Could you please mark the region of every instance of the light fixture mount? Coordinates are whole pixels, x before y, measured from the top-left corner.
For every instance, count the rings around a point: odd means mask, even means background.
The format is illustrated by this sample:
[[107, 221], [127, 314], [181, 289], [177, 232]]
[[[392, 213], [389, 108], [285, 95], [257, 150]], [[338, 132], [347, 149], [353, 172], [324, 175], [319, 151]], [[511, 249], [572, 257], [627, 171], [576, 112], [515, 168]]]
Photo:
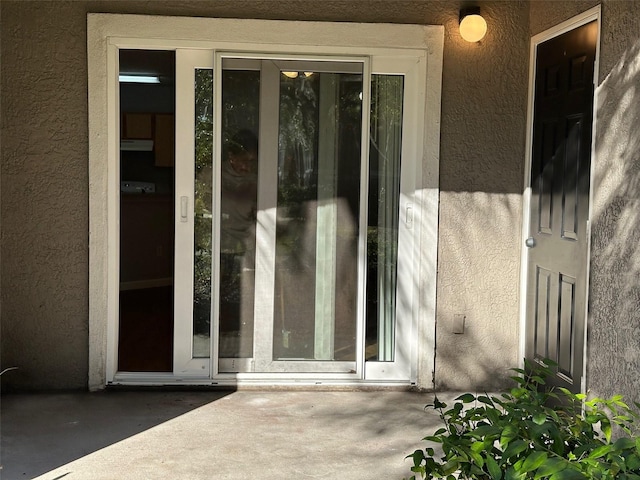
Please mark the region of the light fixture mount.
[[480, 14], [480, 6], [468, 6], [461, 9], [459, 17], [460, 29], [460, 33], [463, 39], [472, 43], [478, 42], [485, 36], [487, 29], [487, 25], [485, 19]]
[[459, 21], [462, 22], [462, 21], [466, 16], [473, 15], [480, 15], [480, 7], [478, 6], [467, 6], [462, 8], [461, 9], [459, 15]]

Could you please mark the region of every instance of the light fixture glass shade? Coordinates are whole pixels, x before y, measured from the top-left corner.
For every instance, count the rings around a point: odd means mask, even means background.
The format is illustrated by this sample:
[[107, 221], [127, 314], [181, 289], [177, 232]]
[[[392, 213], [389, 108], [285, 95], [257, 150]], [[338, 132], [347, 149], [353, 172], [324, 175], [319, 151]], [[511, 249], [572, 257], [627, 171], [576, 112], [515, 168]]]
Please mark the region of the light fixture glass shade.
[[463, 17], [460, 23], [460, 33], [463, 39], [469, 42], [478, 42], [485, 36], [487, 29], [487, 23], [481, 15], [477, 14], [471, 14]]
[[289, 78], [297, 78], [299, 74], [299, 72], [289, 71], [283, 71], [282, 74]]

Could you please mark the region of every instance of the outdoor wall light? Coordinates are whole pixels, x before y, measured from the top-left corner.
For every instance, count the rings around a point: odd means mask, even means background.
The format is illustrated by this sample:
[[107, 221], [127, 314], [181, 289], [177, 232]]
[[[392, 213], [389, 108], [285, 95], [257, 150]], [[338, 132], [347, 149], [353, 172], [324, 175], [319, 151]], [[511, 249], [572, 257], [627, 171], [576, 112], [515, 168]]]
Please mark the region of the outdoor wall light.
[[460, 23], [460, 33], [463, 39], [469, 42], [478, 42], [485, 36], [487, 29], [487, 24], [484, 18], [480, 14], [480, 7], [468, 7], [461, 10], [459, 19]]

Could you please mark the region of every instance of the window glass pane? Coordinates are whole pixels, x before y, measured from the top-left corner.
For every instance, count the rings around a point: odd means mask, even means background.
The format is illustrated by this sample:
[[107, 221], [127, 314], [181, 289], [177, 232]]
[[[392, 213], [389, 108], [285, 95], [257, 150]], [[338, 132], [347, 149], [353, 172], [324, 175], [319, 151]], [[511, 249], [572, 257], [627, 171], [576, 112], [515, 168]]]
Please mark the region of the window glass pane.
[[223, 358], [251, 358], [253, 353], [255, 261], [255, 236], [257, 200], [260, 71], [224, 69], [222, 73], [222, 137], [220, 245], [220, 298], [219, 317], [220, 321], [219, 356]]
[[[174, 231], [175, 69], [175, 52], [159, 50], [131, 50], [123, 49], [119, 51], [120, 151], [120, 215], [119, 219], [120, 239], [119, 276], [120, 282], [118, 344], [118, 370], [122, 372], [170, 372], [173, 368], [174, 306]], [[146, 78], [140, 72], [153, 73], [154, 83], [145, 83]]]
[[273, 356], [273, 360], [301, 360], [356, 361], [357, 249], [360, 181], [362, 82], [362, 73], [324, 73], [305, 71], [283, 71], [280, 76], [278, 179]]
[[211, 285], [212, 233], [212, 177], [213, 117], [213, 71], [209, 69], [196, 69], [195, 74], [195, 181], [194, 204], [194, 280], [193, 357], [210, 357]]
[[366, 360], [394, 361], [397, 265], [398, 223], [400, 191], [400, 174], [402, 135], [403, 76], [395, 75], [372, 75], [372, 91], [370, 127], [369, 182], [369, 197], [367, 243], [367, 289]]

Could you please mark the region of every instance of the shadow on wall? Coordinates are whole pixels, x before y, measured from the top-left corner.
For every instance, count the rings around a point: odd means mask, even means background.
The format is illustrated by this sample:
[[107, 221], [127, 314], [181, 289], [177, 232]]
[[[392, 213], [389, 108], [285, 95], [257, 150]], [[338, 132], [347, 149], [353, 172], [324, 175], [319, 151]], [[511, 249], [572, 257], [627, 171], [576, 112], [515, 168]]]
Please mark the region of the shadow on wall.
[[[446, 248], [448, 256], [439, 258], [438, 298], [449, 298], [448, 303], [438, 303], [436, 358], [436, 390], [476, 389], [480, 391], [501, 389], [510, 384], [510, 369], [518, 365], [519, 326], [518, 309], [519, 256], [513, 253], [519, 251], [521, 215], [521, 195], [473, 192], [442, 192], [447, 201], [441, 203], [440, 250]], [[459, 314], [466, 315], [464, 333], [457, 333], [455, 317]]]
[[608, 396], [614, 393], [621, 393], [629, 400], [639, 400], [640, 378], [637, 374], [640, 369], [640, 276], [640, 163], [640, 113], [640, 38], [622, 56], [597, 90], [597, 114], [594, 168], [590, 294], [590, 307], [587, 375], [589, 391], [596, 396]]

